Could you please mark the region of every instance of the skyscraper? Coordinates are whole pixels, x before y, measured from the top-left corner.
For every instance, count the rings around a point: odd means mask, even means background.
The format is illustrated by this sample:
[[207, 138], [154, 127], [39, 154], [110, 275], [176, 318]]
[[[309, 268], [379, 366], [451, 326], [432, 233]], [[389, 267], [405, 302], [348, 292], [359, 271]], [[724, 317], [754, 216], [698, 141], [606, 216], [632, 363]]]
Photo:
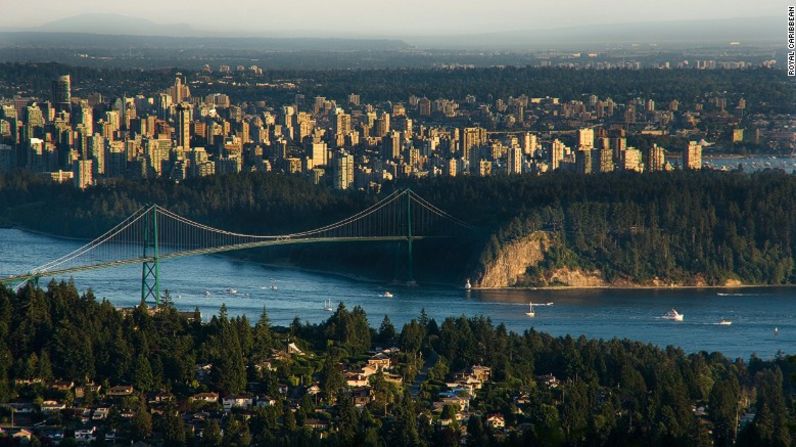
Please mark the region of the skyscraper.
[[653, 146], [648, 149], [647, 154], [647, 160], [646, 165], [647, 171], [651, 172], [658, 171], [663, 171], [665, 168], [665, 153], [664, 148], [657, 145], [658, 144], [653, 144]]
[[176, 145], [181, 147], [186, 151], [190, 149], [190, 127], [192, 111], [191, 105], [187, 103], [179, 103], [176, 107]]
[[695, 141], [690, 141], [687, 148], [683, 152], [683, 169], [702, 169], [702, 146]]
[[518, 145], [509, 148], [508, 153], [507, 174], [522, 174], [523, 149]]
[[69, 74], [66, 74], [58, 77], [52, 84], [52, 96], [54, 104], [58, 110], [70, 110], [71, 94], [71, 78]]
[[340, 151], [336, 156], [334, 162], [334, 186], [336, 189], [343, 190], [348, 189], [353, 185], [354, 177], [354, 159], [353, 155], [349, 154], [344, 151]]
[[564, 157], [565, 149], [565, 145], [559, 140], [557, 139], [553, 141], [550, 152], [550, 161], [551, 169], [554, 170], [558, 169], [562, 160]]
[[594, 129], [590, 128], [584, 128], [578, 130], [578, 150], [585, 151], [591, 151], [594, 147]]

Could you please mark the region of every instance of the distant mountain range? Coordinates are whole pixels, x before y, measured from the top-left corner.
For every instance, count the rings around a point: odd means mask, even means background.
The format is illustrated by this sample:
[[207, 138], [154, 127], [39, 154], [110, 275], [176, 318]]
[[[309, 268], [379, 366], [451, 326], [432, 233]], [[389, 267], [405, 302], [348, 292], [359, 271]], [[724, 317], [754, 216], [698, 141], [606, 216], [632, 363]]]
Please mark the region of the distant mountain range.
[[585, 22], [583, 26], [549, 29], [536, 27], [526, 30], [484, 33], [473, 33], [444, 36], [417, 36], [404, 38], [409, 44], [426, 48], [433, 47], [455, 49], [499, 48], [512, 49], [525, 47], [534, 48], [556, 48], [574, 46], [598, 46], [635, 43], [644, 44], [691, 45], [710, 44], [736, 42], [749, 43], [769, 43], [782, 41], [785, 23], [780, 19], [773, 17], [757, 17], [753, 18], [712, 20], [635, 23], [624, 23], [605, 25], [591, 25]]
[[40, 26], [24, 30], [29, 31], [64, 33], [86, 33], [114, 35], [161, 36], [197, 36], [199, 32], [187, 24], [180, 23], [170, 24], [159, 24], [147, 19], [116, 14], [83, 14], [52, 21]]
[[736, 19], [589, 25], [568, 28], [546, 29], [536, 26], [525, 30], [480, 33], [476, 31], [459, 35], [362, 36], [351, 32], [334, 32], [335, 38], [323, 38], [324, 31], [313, 31], [306, 34], [315, 37], [281, 37], [296, 35], [297, 31], [285, 32], [227, 31], [199, 29], [187, 24], [161, 24], [142, 18], [113, 14], [84, 14], [54, 21], [37, 27], [0, 30], [0, 46], [49, 46], [65, 48], [126, 48], [139, 46], [154, 48], [226, 48], [279, 51], [318, 50], [398, 50], [412, 47], [447, 49], [522, 49], [595, 47], [636, 43], [669, 46], [695, 46], [739, 41], [745, 44], [773, 43], [782, 40], [784, 24], [781, 19], [766, 17]]

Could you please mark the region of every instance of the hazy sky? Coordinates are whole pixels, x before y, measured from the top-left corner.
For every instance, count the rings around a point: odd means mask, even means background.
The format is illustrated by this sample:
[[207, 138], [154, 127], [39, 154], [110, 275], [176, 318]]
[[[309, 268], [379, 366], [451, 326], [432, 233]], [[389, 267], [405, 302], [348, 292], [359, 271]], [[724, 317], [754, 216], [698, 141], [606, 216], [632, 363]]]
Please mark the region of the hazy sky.
[[0, 0], [0, 27], [32, 27], [57, 19], [87, 13], [113, 13], [145, 18], [160, 24], [187, 23], [199, 30], [222, 32], [234, 31], [263, 33], [290, 30], [295, 34], [313, 31], [323, 34], [370, 34], [391, 35], [455, 33], [466, 34], [491, 31], [634, 22], [772, 16], [783, 15], [785, 0], [498, 0], [227, 0]]

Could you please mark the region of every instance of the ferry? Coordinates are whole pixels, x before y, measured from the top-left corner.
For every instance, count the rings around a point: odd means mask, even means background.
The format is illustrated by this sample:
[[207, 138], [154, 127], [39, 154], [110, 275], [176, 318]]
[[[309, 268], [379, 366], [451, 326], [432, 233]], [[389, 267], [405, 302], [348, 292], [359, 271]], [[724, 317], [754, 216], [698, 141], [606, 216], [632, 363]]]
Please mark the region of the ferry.
[[668, 320], [677, 321], [683, 321], [684, 319], [684, 314], [681, 314], [678, 312], [673, 308], [662, 317], [663, 318]]

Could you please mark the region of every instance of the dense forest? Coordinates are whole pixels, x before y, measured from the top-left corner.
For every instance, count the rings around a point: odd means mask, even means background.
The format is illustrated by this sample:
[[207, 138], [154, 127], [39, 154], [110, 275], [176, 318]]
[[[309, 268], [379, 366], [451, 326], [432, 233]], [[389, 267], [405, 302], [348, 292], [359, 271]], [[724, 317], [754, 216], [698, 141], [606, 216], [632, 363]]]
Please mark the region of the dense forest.
[[[313, 325], [296, 320], [289, 328], [271, 327], [265, 310], [255, 325], [244, 317], [231, 317], [224, 308], [207, 323], [186, 319], [166, 301], [154, 313], [143, 306], [123, 315], [108, 302], [96, 300], [90, 292], [80, 296], [73, 284], [51, 282], [46, 291], [29, 285], [17, 292], [0, 288], [0, 402], [57, 399], [84, 406], [97, 406], [105, 393], [80, 396], [51, 390], [48, 385], [59, 379], [81, 384], [101, 384], [106, 391], [111, 385], [132, 384], [136, 392], [112, 403], [130, 411], [128, 418], [114, 411], [101, 430], [116, 430], [120, 439], [143, 440], [162, 445], [232, 446], [253, 445], [290, 446], [391, 446], [458, 445], [499, 446], [539, 445], [556, 446], [641, 445], [692, 446], [789, 446], [794, 444], [793, 379], [796, 366], [792, 358], [730, 360], [717, 353], [686, 354], [674, 347], [663, 349], [633, 341], [554, 337], [532, 330], [514, 334], [482, 317], [451, 317], [440, 323], [422, 314], [398, 330], [385, 316], [378, 330], [372, 329], [363, 310], [341, 307], [325, 322]], [[385, 382], [380, 371], [370, 378], [371, 400], [364, 406], [357, 407], [340, 371], [375, 346], [398, 346], [396, 371], [403, 379], [403, 386]], [[469, 418], [457, 421], [450, 406], [434, 413], [432, 406], [454, 373], [475, 364], [491, 367], [491, 377], [469, 403]], [[245, 390], [274, 398], [271, 404], [245, 411], [223, 411], [211, 404], [189, 403], [188, 396], [213, 391], [232, 396]], [[74, 428], [81, 424], [64, 413], [47, 416], [47, 423]], [[503, 414], [506, 428], [487, 427], [487, 415]], [[205, 418], [197, 430], [189, 429], [188, 419], [197, 414]], [[152, 401], [152, 392], [177, 396], [175, 401]], [[198, 377], [196, 365], [212, 365], [208, 377]], [[304, 354], [284, 357], [289, 342]], [[539, 379], [554, 376], [560, 385], [549, 387]], [[306, 394], [311, 384], [318, 384], [318, 394]], [[271, 369], [254, 368], [268, 358]]]
[[[225, 87], [224, 92], [237, 102], [265, 99], [277, 105], [294, 102], [296, 92], [308, 98], [324, 96], [344, 104], [348, 94], [357, 92], [365, 102], [404, 101], [411, 95], [461, 100], [467, 95], [476, 94], [479, 101], [525, 95], [532, 97], [557, 97], [569, 100], [594, 95], [621, 103], [636, 98], [648, 98], [663, 104], [675, 99], [686, 105], [703, 101], [711, 94], [726, 95], [732, 103], [743, 97], [748, 103], [747, 113], [768, 112], [790, 113], [796, 100], [796, 91], [781, 71], [767, 69], [731, 70], [668, 70], [648, 69], [576, 70], [564, 68], [515, 67], [508, 66], [461, 70], [423, 69], [291, 70], [269, 70], [255, 79], [244, 73], [233, 73], [236, 84]], [[172, 83], [178, 69], [146, 70], [100, 69], [49, 63], [30, 64], [0, 63], [0, 96], [18, 94], [21, 85], [26, 93], [49, 99], [51, 81], [63, 73], [71, 73], [76, 96], [84, 96], [94, 90], [111, 97], [163, 89]], [[299, 90], [256, 87], [255, 83], [278, 83], [284, 81], [297, 84]], [[194, 95], [217, 93], [219, 86], [215, 83], [205, 86], [201, 83], [191, 87]]]
[[530, 97], [560, 97], [568, 100], [594, 94], [602, 98], [610, 97], [619, 103], [640, 97], [649, 98], [662, 103], [675, 99], [687, 103], [704, 98], [706, 94], [726, 92], [731, 95], [742, 95], [751, 104], [755, 104], [763, 112], [772, 110], [789, 113], [796, 98], [792, 83], [785, 80], [777, 70], [760, 69], [746, 70], [666, 70], [648, 69], [576, 70], [564, 68], [508, 67], [500, 68], [479, 68], [464, 70], [345, 70], [310, 72], [288, 71], [270, 71], [266, 74], [274, 80], [285, 79], [306, 79], [302, 84], [302, 92], [309, 98], [317, 95], [343, 100], [351, 91], [359, 93], [364, 101], [381, 101], [385, 100], [404, 101], [411, 95], [459, 99], [469, 94], [476, 94], [479, 100], [486, 101], [490, 98], [504, 98], [526, 95]]
[[[718, 286], [734, 279], [746, 284], [791, 284], [795, 282], [793, 257], [796, 229], [796, 177], [775, 170], [749, 174], [702, 171], [647, 174], [619, 173], [583, 176], [564, 173], [542, 176], [433, 178], [409, 183], [386, 184], [381, 194], [354, 191], [338, 192], [300, 177], [270, 174], [249, 174], [207, 177], [176, 184], [165, 181], [122, 181], [81, 191], [25, 174], [0, 175], [0, 222], [67, 236], [91, 238], [103, 232], [145, 204], [158, 203], [182, 215], [221, 228], [259, 234], [271, 234], [310, 229], [339, 220], [367, 207], [392, 190], [410, 186], [421, 196], [455, 216], [460, 216], [479, 229], [469, 237], [423, 252], [423, 245], [418, 243], [419, 279], [423, 279], [423, 268], [445, 261], [445, 271], [433, 271], [438, 280], [460, 282], [466, 277], [475, 277], [506, 245], [535, 231], [547, 231], [556, 243], [539, 266], [530, 269], [523, 283], [531, 285], [544, 270], [563, 266], [600, 271], [607, 282], [649, 283], [654, 279], [678, 283], [693, 283], [695, 279]], [[377, 246], [351, 249], [340, 246], [315, 248], [306, 246], [279, 255], [318, 262], [338, 260], [342, 263], [379, 264], [369, 257], [394, 257]], [[307, 255], [323, 253], [333, 257]]]

